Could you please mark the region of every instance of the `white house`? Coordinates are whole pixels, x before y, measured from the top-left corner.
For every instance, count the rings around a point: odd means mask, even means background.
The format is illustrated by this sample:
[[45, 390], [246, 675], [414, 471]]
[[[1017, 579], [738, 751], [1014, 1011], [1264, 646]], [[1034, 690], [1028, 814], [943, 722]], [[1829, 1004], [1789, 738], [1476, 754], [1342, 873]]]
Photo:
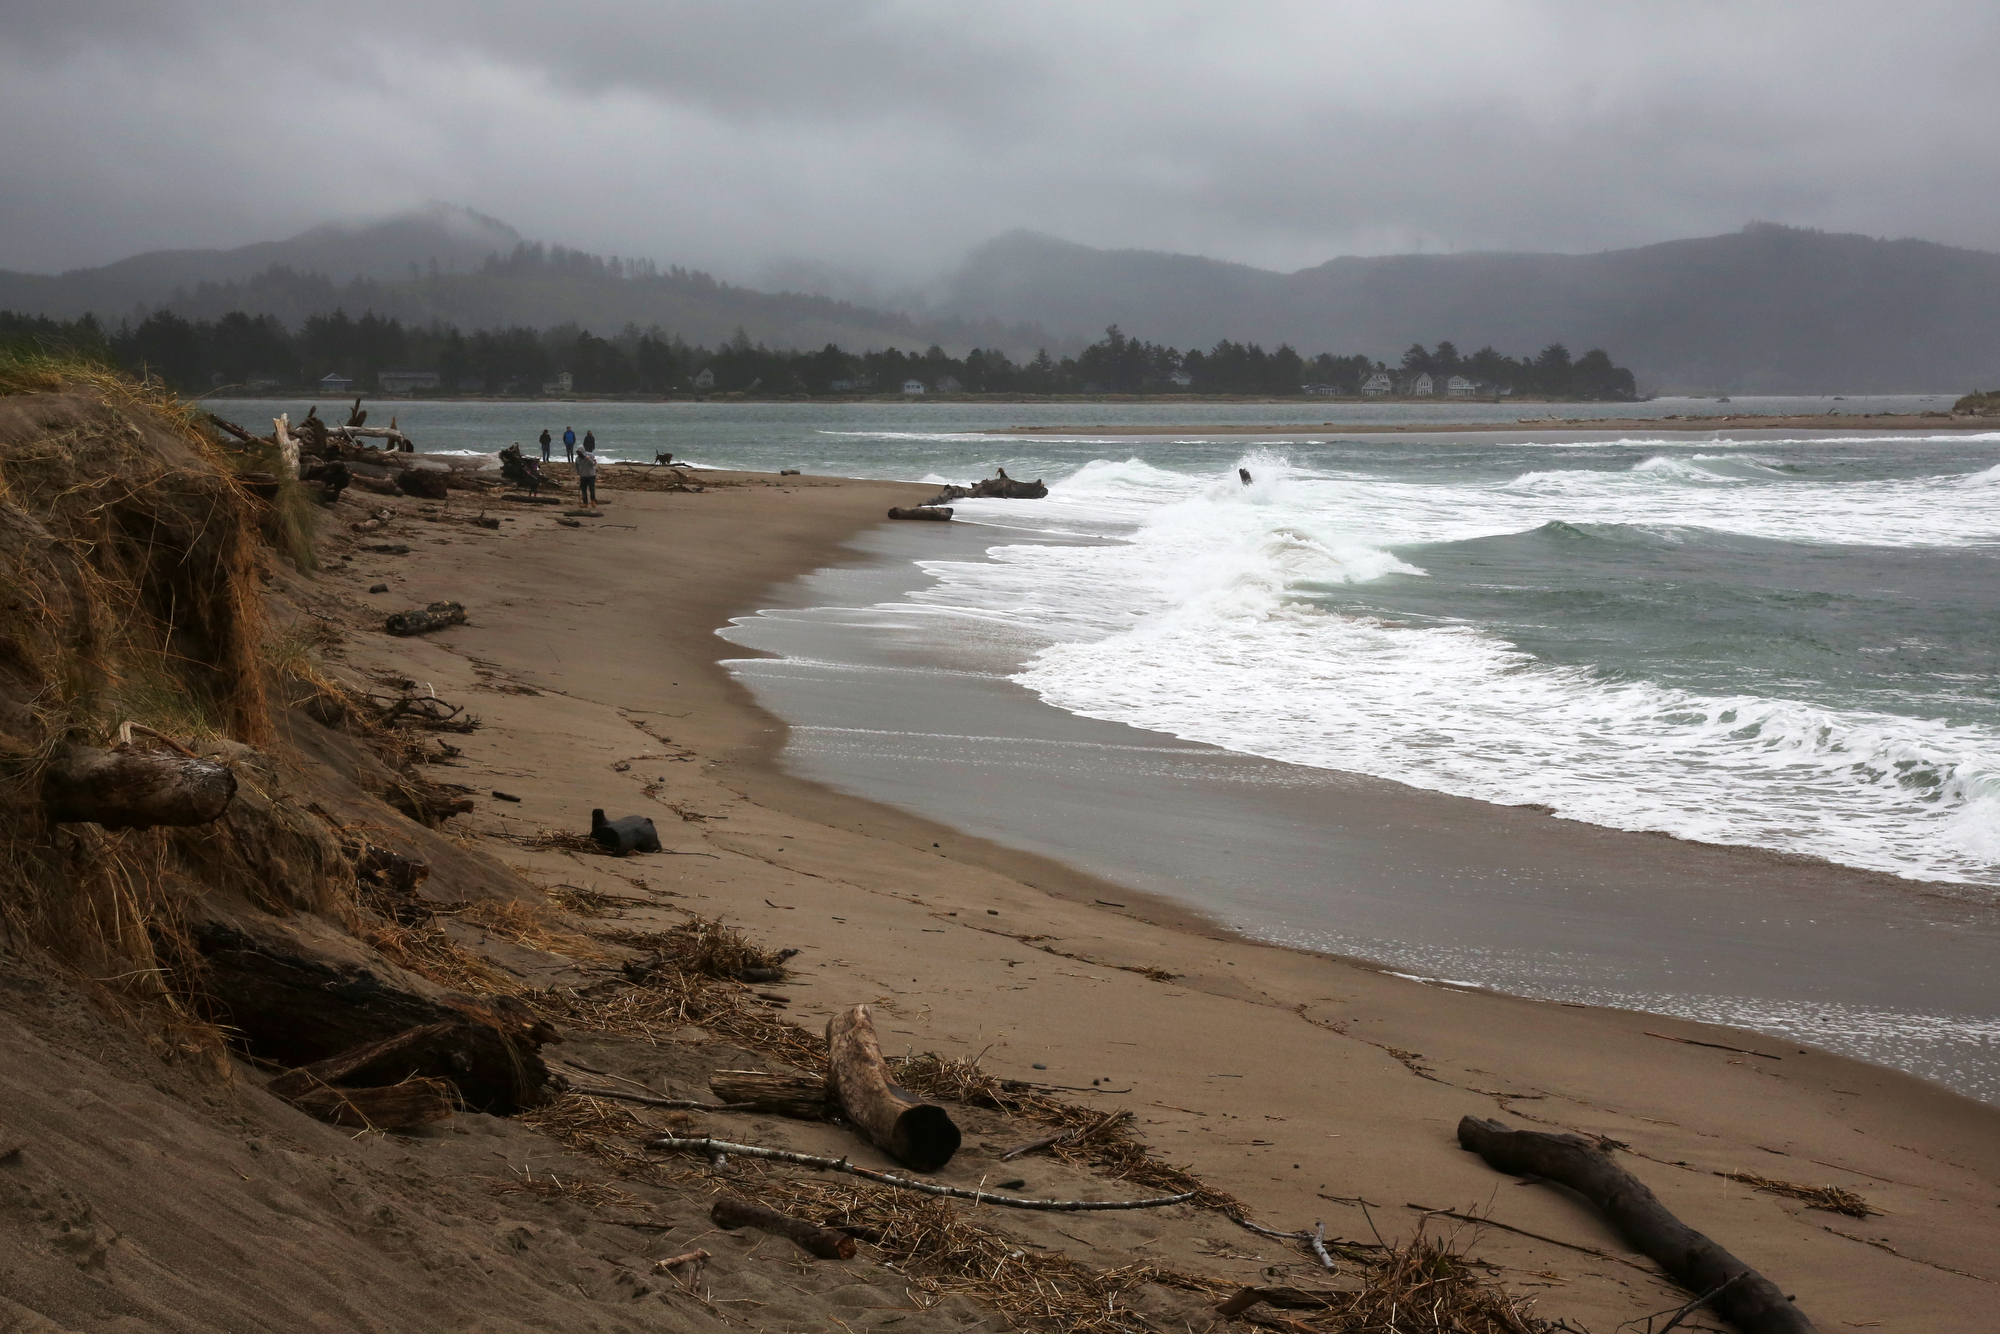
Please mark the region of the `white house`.
[[421, 390], [434, 390], [440, 387], [441, 379], [437, 371], [405, 370], [384, 370], [378, 373], [378, 383], [382, 392], [388, 394], [401, 394]]
[[909, 379], [902, 385], [902, 392], [906, 395], [922, 395], [926, 393], [926, 387], [922, 381], [915, 379]]
[[1413, 396], [1432, 396], [1436, 393], [1435, 382], [1429, 372], [1423, 372], [1410, 382], [1407, 392]]
[[1446, 396], [1456, 398], [1465, 398], [1472, 397], [1477, 391], [1477, 385], [1471, 380], [1461, 375], [1454, 375], [1447, 381], [1446, 390]]
[[335, 372], [331, 372], [322, 378], [318, 385], [323, 393], [331, 395], [344, 395], [353, 388], [353, 381]]
[[1381, 396], [1391, 394], [1394, 389], [1393, 381], [1386, 372], [1376, 371], [1365, 379], [1360, 388], [1360, 393], [1365, 396]]
[[705, 391], [713, 389], [715, 385], [715, 378], [711, 369], [704, 367], [694, 378], [692, 383], [695, 389]]
[[1176, 370], [1167, 377], [1170, 382], [1179, 388], [1189, 388], [1193, 383], [1193, 378], [1190, 373], [1183, 370]]
[[572, 372], [562, 370], [552, 380], [544, 384], [543, 392], [549, 394], [571, 395], [574, 391], [574, 377]]

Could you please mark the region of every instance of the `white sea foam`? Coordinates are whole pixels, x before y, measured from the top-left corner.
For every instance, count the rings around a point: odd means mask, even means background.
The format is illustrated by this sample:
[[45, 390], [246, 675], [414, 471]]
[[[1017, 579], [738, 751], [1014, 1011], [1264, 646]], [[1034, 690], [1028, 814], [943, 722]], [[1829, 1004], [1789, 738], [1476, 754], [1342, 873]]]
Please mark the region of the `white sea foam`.
[[[1017, 679], [1060, 708], [1291, 763], [1353, 771], [1498, 803], [1544, 803], [1563, 816], [1610, 826], [1803, 853], [1910, 876], [2000, 884], [2000, 730], [1757, 696], [1713, 696], [1539, 663], [1494, 635], [1466, 625], [1397, 625], [1320, 610], [1310, 590], [1424, 572], [1390, 547], [1527, 531], [1552, 521], [1638, 525], [1671, 539], [1699, 529], [1797, 541], [1911, 545], [1983, 544], [2000, 539], [2000, 488], [1962, 475], [1882, 482], [1800, 478], [1764, 454], [1661, 456], [1628, 469], [1530, 473], [1503, 484], [1444, 486], [1294, 468], [1276, 453], [1245, 457], [1255, 482], [1177, 473], [1136, 460], [1094, 462], [1056, 485], [1034, 522], [1106, 540], [1082, 544], [999, 546], [982, 562], [929, 562], [936, 584], [915, 598], [934, 609], [1011, 624], [1035, 655]], [[963, 502], [970, 518], [989, 502]]]

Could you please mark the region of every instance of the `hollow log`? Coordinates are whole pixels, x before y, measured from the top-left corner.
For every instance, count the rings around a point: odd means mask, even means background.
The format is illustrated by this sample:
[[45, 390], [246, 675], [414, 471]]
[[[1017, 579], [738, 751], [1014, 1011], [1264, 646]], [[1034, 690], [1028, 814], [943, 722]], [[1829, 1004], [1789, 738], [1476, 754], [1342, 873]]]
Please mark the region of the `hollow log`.
[[42, 798], [47, 816], [56, 823], [98, 823], [108, 830], [195, 826], [213, 822], [223, 814], [236, 792], [237, 778], [227, 766], [216, 761], [169, 753], [145, 751], [123, 745], [108, 750], [73, 744], [62, 751], [43, 777]]
[[733, 1230], [748, 1226], [788, 1238], [805, 1250], [821, 1259], [851, 1259], [856, 1251], [856, 1242], [852, 1237], [780, 1213], [766, 1206], [734, 1197], [724, 1196], [717, 1199], [711, 1209], [711, 1220], [719, 1227]]
[[922, 506], [918, 507], [893, 507], [887, 511], [887, 517], [893, 520], [914, 520], [949, 521], [953, 518], [954, 510], [948, 507]]
[[[309, 1067], [332, 1058], [354, 1059], [373, 1045], [389, 1042], [375, 1057], [338, 1077], [377, 1083], [396, 1082], [410, 1076], [447, 1079], [471, 1109], [505, 1115], [547, 1101], [552, 1077], [538, 1050], [559, 1036], [516, 999], [503, 996], [423, 995], [368, 967], [311, 953], [296, 942], [249, 933], [223, 922], [203, 921], [190, 932], [203, 961], [203, 980], [224, 1024], [233, 1029], [254, 1056], [290, 1067]], [[407, 1035], [426, 1028], [434, 1030], [420, 1041]]]
[[1513, 1130], [1500, 1123], [1467, 1116], [1458, 1125], [1459, 1143], [1502, 1172], [1544, 1178], [1573, 1190], [1601, 1209], [1628, 1243], [1656, 1262], [1694, 1295], [1714, 1294], [1712, 1308], [1747, 1334], [1814, 1334], [1814, 1325], [1777, 1286], [1703, 1234], [1687, 1226], [1666, 1209], [1643, 1182], [1614, 1163], [1594, 1142], [1577, 1135]]
[[725, 1103], [753, 1110], [770, 1112], [802, 1119], [824, 1120], [828, 1111], [828, 1090], [825, 1078], [744, 1070], [719, 1070], [710, 1075], [709, 1086], [716, 1098]]
[[861, 1003], [828, 1020], [829, 1069], [828, 1084], [833, 1100], [849, 1119], [872, 1143], [919, 1172], [934, 1172], [949, 1162], [961, 1145], [961, 1133], [942, 1107], [925, 1103], [890, 1082], [868, 1007]]
[[385, 629], [389, 634], [401, 637], [409, 637], [465, 623], [467, 614], [461, 604], [452, 601], [432, 602], [422, 611], [408, 611], [391, 614], [385, 621]]

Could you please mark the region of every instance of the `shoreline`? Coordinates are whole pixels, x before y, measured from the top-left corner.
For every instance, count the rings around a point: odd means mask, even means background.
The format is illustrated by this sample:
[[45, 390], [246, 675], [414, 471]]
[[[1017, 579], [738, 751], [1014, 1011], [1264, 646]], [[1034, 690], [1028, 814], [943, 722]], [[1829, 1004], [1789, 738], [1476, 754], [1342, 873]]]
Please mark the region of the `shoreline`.
[[[1625, 1250], [1596, 1217], [1548, 1191], [1495, 1191], [1496, 1178], [1450, 1140], [1459, 1114], [1488, 1115], [1611, 1136], [1634, 1147], [1634, 1168], [1686, 1219], [1785, 1284], [1828, 1328], [1843, 1320], [1942, 1330], [1980, 1329], [1989, 1306], [1988, 1274], [2000, 1226], [2000, 1111], [1908, 1075], [1710, 1025], [1405, 981], [1378, 966], [1248, 941], [1166, 901], [1135, 899], [1122, 885], [786, 774], [780, 758], [787, 731], [721, 663], [749, 653], [713, 632], [770, 604], [774, 589], [804, 572], [840, 563], [888, 505], [922, 497], [922, 485], [705, 473], [701, 495], [608, 489], [602, 531], [573, 531], [528, 513], [497, 535], [451, 533], [418, 564], [364, 553], [320, 582], [351, 606], [461, 599], [473, 623], [423, 641], [356, 640], [353, 666], [395, 668], [476, 697], [487, 726], [465, 738], [465, 781], [508, 788], [519, 803], [477, 802], [475, 834], [582, 826], [592, 805], [656, 811], [672, 855], [643, 867], [770, 944], [803, 948], [811, 965], [797, 1012], [808, 1025], [830, 1006], [866, 998], [914, 1048], [984, 1058], [995, 1073], [1070, 1085], [1106, 1108], [1130, 1107], [1155, 1145], [1284, 1227], [1315, 1216], [1348, 1233], [1365, 1227], [1350, 1199], [1381, 1201], [1372, 1223], [1405, 1236], [1416, 1219], [1401, 1203], [1460, 1209], [1478, 1200], [1496, 1220], [1562, 1241], [1486, 1231], [1472, 1248], [1518, 1277], [1548, 1273], [1544, 1312], [1609, 1326], [1674, 1303], [1627, 1268], [1581, 1255], [1575, 1245]], [[1716, 1179], [1732, 1170], [1856, 1188], [1891, 1213], [1859, 1224]], [[541, 879], [620, 880], [606, 868], [492, 844]], [[389, 600], [360, 593], [376, 581], [399, 585]]]
[[1849, 414], [1833, 413], [1805, 415], [1672, 416], [1660, 418], [1520, 418], [1513, 422], [1325, 423], [1317, 427], [1253, 425], [1172, 425], [1022, 426], [982, 430], [976, 434], [999, 436], [1099, 436], [1237, 435], [1293, 438], [1331, 435], [1430, 434], [1572, 431], [1587, 432], [1648, 430], [1686, 432], [1725, 430], [1770, 430], [1934, 432], [1939, 431], [2000, 431], [2000, 419], [1957, 416], [1949, 414]]

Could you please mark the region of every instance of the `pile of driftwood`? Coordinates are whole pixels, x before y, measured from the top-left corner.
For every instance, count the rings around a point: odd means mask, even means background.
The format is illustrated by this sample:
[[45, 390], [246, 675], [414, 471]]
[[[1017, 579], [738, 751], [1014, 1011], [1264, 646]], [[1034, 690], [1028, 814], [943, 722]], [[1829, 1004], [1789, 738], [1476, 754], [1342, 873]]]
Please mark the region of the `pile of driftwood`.
[[[399, 494], [430, 500], [447, 500], [449, 489], [482, 488], [486, 483], [458, 472], [450, 461], [417, 455], [412, 440], [400, 430], [393, 416], [388, 427], [367, 427], [368, 414], [357, 397], [344, 424], [331, 424], [318, 416], [316, 404], [296, 426], [285, 413], [274, 418], [272, 434], [258, 437], [239, 425], [210, 413], [210, 423], [241, 442], [278, 453], [280, 473], [273, 475], [247, 475], [245, 481], [254, 490], [267, 486], [274, 495], [279, 476], [294, 477], [321, 503], [333, 503], [348, 486], [385, 495]], [[365, 442], [381, 440], [380, 447]]]
[[1048, 488], [1040, 479], [1028, 483], [1009, 478], [1003, 468], [997, 468], [995, 478], [981, 480], [968, 487], [949, 485], [942, 488], [937, 496], [926, 502], [923, 508], [941, 506], [958, 499], [974, 498], [1029, 499], [1047, 498]]

